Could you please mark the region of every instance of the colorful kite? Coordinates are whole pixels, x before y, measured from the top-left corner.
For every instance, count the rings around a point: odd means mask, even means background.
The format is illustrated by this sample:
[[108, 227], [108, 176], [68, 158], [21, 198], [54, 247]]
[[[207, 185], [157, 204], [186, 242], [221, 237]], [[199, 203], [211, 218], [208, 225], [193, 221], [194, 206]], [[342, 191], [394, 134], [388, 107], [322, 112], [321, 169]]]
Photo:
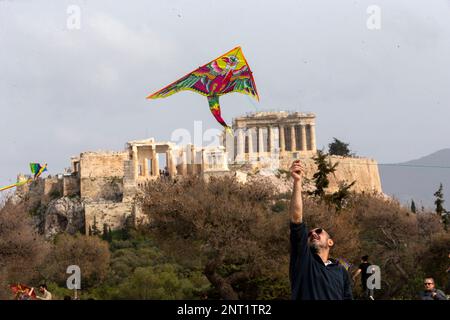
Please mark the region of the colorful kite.
[[231, 133], [231, 128], [226, 124], [221, 115], [221, 111], [219, 101], [219, 96], [233, 92], [238, 92], [252, 96], [259, 100], [259, 98], [254, 80], [249, 66], [242, 52], [241, 47], [237, 47], [193, 71], [185, 76], [160, 90], [148, 96], [147, 99], [151, 99], [164, 98], [183, 90], [191, 90], [207, 97], [211, 112], [217, 121]]
[[9, 286], [11, 290], [14, 295], [15, 300], [32, 300], [36, 299], [36, 292], [35, 294], [34, 288], [27, 286], [23, 284], [14, 284]]
[[9, 186], [0, 187], [0, 191], [4, 191], [12, 188], [24, 185], [30, 183], [38, 178], [43, 172], [47, 171], [47, 164], [46, 164], [42, 166], [38, 163], [30, 163], [30, 168], [31, 172], [34, 176], [33, 178], [29, 178], [24, 180], [18, 181], [14, 184], [8, 185]]
[[46, 164], [43, 166], [42, 166], [38, 163], [30, 163], [30, 169], [31, 171], [34, 175], [34, 179], [37, 179], [43, 172], [47, 171], [47, 164]]

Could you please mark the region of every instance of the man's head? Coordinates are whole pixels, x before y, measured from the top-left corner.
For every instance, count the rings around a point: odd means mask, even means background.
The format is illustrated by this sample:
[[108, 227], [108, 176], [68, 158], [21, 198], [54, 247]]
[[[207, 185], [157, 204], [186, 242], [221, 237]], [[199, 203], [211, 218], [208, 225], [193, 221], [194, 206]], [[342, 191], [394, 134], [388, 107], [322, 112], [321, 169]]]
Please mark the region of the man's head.
[[45, 284], [41, 284], [39, 287], [39, 291], [42, 293], [44, 293], [47, 289], [47, 285]]
[[369, 256], [367, 255], [365, 255], [361, 257], [362, 264], [363, 263], [367, 263], [369, 258]]
[[334, 244], [334, 242], [329, 234], [324, 229], [320, 228], [316, 228], [311, 230], [310, 230], [308, 234], [308, 245], [317, 253], [318, 253], [324, 250], [329, 250]]
[[430, 277], [431, 278], [425, 278], [424, 281], [424, 285], [425, 291], [431, 291], [435, 289], [435, 284], [434, 279]]

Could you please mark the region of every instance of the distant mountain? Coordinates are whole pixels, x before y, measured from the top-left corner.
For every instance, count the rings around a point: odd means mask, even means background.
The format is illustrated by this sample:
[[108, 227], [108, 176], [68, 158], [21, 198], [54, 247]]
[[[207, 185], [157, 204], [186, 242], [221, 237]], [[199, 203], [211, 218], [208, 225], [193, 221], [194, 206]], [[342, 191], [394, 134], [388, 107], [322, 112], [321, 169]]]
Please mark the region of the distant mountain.
[[396, 198], [405, 204], [410, 203], [413, 198], [418, 209], [422, 206], [430, 208], [434, 208], [434, 198], [433, 194], [437, 191], [441, 182], [443, 185], [443, 191], [445, 198], [444, 207], [450, 211], [450, 149], [443, 149], [436, 152], [418, 159], [396, 164], [380, 164], [379, 169], [383, 192]]

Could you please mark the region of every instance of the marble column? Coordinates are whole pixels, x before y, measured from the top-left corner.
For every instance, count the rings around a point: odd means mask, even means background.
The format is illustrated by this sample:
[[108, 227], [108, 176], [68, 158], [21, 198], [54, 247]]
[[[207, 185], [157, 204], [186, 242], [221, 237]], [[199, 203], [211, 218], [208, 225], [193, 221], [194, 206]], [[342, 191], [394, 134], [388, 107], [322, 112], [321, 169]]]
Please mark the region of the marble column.
[[188, 175], [187, 174], [187, 155], [185, 151], [184, 150], [180, 151], [182, 152], [181, 158], [182, 164], [182, 173], [180, 173], [184, 176]]
[[155, 176], [159, 176], [159, 169], [158, 156], [156, 152], [156, 147], [154, 146], [152, 146], [152, 175]]
[[192, 173], [194, 176], [197, 172], [196, 155], [195, 148], [192, 144], [191, 146], [191, 163]]
[[245, 148], [245, 140], [244, 131], [242, 128], [238, 128], [240, 129], [237, 129], [238, 133], [237, 138], [237, 147], [236, 145], [237, 150], [236, 157], [236, 161], [242, 161], [244, 160]]
[[201, 166], [201, 171], [202, 173], [206, 171], [205, 170], [209, 169], [209, 165], [208, 161], [206, 157], [205, 151], [206, 150], [202, 149], [201, 156], [202, 161]]
[[280, 125], [279, 128], [279, 138], [280, 148], [280, 152], [284, 152], [285, 150], [285, 140], [284, 129], [284, 125]]
[[311, 146], [311, 150], [315, 153], [317, 150], [316, 144], [315, 129], [315, 124], [310, 124], [310, 132]]
[[149, 173], [148, 160], [149, 159], [145, 158], [143, 160], [143, 176], [145, 177], [149, 176]]
[[301, 126], [301, 141], [302, 139], [301, 146], [302, 144], [301, 149], [303, 151], [307, 151], [307, 147], [306, 132], [306, 126], [307, 125], [303, 124]]
[[166, 154], [167, 155], [167, 159], [169, 175], [172, 177], [177, 175], [177, 172], [175, 158], [173, 155], [173, 150], [169, 148]]
[[254, 155], [253, 148], [253, 128], [249, 128], [247, 129], [248, 145], [248, 159], [249, 161], [253, 160]]
[[258, 148], [259, 146], [258, 150], [259, 156], [262, 156], [262, 153], [266, 152], [265, 146], [266, 144], [264, 140], [263, 129], [262, 127], [258, 127]]
[[166, 166], [170, 176], [172, 176], [171, 159], [170, 151], [169, 150], [165, 152], [166, 156]]
[[296, 138], [295, 129], [295, 125], [292, 125], [290, 128], [291, 144], [291, 150], [292, 152], [296, 151]]
[[139, 175], [139, 166], [138, 157], [137, 146], [133, 145], [132, 148], [133, 165], [134, 167], [134, 178], [136, 181]]
[[269, 151], [271, 154], [274, 153], [274, 135], [273, 127], [271, 126], [269, 127], [268, 128], [269, 145]]

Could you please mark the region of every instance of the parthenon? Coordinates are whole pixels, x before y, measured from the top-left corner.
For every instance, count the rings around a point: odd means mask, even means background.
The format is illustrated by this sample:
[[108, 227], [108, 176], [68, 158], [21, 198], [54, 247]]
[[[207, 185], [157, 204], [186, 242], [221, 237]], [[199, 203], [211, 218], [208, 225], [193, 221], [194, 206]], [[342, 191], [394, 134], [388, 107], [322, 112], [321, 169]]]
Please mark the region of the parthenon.
[[[258, 112], [235, 118], [233, 122], [233, 129], [235, 133], [234, 141], [231, 143], [228, 136], [224, 139], [227, 151], [236, 163], [259, 161], [264, 158], [276, 158], [288, 161], [302, 157], [309, 157], [316, 154], [315, 119], [314, 113], [287, 112], [283, 111], [281, 112]], [[232, 147], [233, 152], [230, 152]]]

